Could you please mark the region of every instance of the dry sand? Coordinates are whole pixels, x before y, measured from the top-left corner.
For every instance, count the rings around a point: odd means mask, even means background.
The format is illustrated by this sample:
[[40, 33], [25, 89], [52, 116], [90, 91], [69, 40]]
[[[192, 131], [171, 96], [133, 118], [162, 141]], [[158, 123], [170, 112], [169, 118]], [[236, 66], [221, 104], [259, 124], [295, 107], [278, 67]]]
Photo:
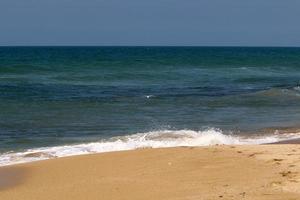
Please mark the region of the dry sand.
[[187, 147], [159, 149], [143, 149], [131, 151], [115, 152], [54, 159], [0, 168], [0, 200], [107, 200], [146, 200], [150, 199], [157, 200], [177, 200], [184, 199], [188, 200], [231, 199], [249, 199], [291, 200], [300, 199], [300, 145], [285, 145], [239, 146], [222, 146], [191, 148]]

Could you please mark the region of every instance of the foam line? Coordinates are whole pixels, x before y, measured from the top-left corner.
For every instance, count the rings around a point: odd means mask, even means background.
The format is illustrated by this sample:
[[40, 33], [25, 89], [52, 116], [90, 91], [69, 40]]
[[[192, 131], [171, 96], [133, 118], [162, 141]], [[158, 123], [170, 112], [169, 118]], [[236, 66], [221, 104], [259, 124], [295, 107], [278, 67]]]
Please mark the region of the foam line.
[[0, 166], [29, 162], [40, 160], [77, 155], [96, 153], [117, 151], [138, 149], [139, 148], [162, 148], [167, 147], [190, 146], [195, 146], [224, 145], [237, 145], [256, 144], [271, 143], [293, 138], [300, 137], [294, 134], [276, 135], [276, 134], [265, 136], [248, 138], [239, 136], [227, 135], [223, 134], [221, 130], [215, 129], [209, 129], [204, 131], [182, 130], [166, 130], [149, 132], [111, 138], [108, 140], [101, 140], [96, 142], [72, 145], [49, 147], [30, 149], [23, 152], [11, 152], [0, 155]]

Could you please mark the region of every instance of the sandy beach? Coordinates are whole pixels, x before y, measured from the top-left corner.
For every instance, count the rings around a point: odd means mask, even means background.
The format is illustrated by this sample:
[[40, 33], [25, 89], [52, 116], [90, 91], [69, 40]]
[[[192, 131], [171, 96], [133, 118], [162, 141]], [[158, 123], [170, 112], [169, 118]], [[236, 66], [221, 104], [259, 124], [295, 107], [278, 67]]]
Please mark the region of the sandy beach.
[[144, 149], [69, 157], [35, 162], [10, 166], [0, 168], [1, 181], [0, 186], [0, 199], [23, 200], [41, 199], [46, 200], [62, 199], [66, 200], [93, 199], [109, 200], [116, 199], [128, 200], [139, 199], [168, 199], [172, 200], [187, 199], [272, 199], [300, 199], [300, 162], [299, 158], [300, 146], [289, 144], [283, 145], [229, 146], [167, 148], [163, 149]]

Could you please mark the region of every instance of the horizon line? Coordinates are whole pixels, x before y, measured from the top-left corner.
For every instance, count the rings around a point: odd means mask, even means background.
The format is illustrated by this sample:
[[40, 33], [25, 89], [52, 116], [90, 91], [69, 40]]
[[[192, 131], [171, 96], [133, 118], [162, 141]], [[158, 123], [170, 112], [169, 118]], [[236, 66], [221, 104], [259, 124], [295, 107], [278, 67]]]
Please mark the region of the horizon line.
[[300, 48], [300, 46], [262, 46], [248, 45], [242, 46], [244, 45], [0, 45], [0, 49], [2, 47], [198, 47], [207, 48], [211, 47], [220, 48]]

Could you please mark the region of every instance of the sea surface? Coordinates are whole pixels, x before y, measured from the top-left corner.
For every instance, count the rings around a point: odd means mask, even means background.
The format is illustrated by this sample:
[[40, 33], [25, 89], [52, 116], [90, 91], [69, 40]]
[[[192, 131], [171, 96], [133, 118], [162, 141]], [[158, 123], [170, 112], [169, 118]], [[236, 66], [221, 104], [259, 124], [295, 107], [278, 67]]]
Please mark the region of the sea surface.
[[0, 47], [0, 165], [24, 162], [64, 156], [139, 148], [181, 146], [201, 146], [219, 144], [256, 144], [280, 141], [284, 139], [297, 138], [300, 119], [300, 48], [195, 47]]

